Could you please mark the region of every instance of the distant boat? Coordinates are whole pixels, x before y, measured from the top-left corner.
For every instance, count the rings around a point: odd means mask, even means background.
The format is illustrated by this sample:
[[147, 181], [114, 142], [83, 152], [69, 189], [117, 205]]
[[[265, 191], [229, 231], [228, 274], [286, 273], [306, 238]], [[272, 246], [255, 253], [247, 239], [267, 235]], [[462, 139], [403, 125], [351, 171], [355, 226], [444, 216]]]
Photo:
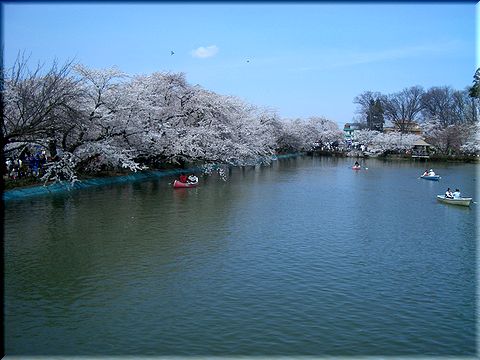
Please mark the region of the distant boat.
[[198, 181], [194, 183], [184, 183], [177, 180], [175, 180], [173, 184], [173, 187], [176, 188], [189, 188], [196, 187], [198, 185]]
[[360, 170], [361, 168], [361, 166], [360, 165], [356, 166], [355, 165], [351, 167], [353, 168], [351, 169], [356, 170]]
[[422, 175], [421, 178], [427, 180], [438, 181], [440, 181], [438, 180], [442, 178], [438, 175], [430, 175], [432, 176], [426, 175]]
[[472, 198], [447, 198], [443, 195], [437, 195], [437, 200], [444, 203], [455, 205], [465, 206], [469, 206], [472, 200]]

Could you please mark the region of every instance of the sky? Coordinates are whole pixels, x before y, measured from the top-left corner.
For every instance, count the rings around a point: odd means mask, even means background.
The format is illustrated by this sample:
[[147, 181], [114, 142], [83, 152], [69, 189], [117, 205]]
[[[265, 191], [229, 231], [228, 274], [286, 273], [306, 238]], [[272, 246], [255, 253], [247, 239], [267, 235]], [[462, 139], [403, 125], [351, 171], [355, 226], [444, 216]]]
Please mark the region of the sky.
[[433, 86], [450, 86], [459, 90], [471, 85], [477, 65], [475, 39], [477, 10], [475, 3], [320, 3], [236, 3], [208, 2], [195, 4], [190, 2], [156, 3], [12, 3], [3, 3], [3, 55], [5, 68], [11, 66], [20, 51], [29, 55], [31, 63], [51, 63], [55, 58], [61, 63], [72, 60], [93, 68], [108, 68], [115, 66], [131, 75], [159, 72], [184, 72], [189, 83], [225, 95], [234, 95], [249, 103], [276, 111], [281, 118], [303, 118], [323, 116], [342, 125], [353, 120], [357, 108], [352, 99], [366, 91], [378, 91], [384, 94], [394, 93], [411, 86], [419, 85], [427, 89]]

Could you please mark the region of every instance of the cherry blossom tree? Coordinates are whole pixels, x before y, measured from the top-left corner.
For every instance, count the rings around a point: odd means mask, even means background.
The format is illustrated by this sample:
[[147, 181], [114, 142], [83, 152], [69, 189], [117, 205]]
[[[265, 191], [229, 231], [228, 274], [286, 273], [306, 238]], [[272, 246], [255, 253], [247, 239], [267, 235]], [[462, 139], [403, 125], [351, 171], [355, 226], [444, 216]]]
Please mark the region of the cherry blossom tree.
[[378, 149], [384, 152], [391, 152], [404, 153], [408, 150], [412, 149], [415, 142], [421, 138], [417, 135], [413, 134], [403, 134], [399, 132], [392, 132], [390, 133], [379, 133], [373, 140], [372, 145], [374, 149]]
[[220, 95], [197, 86], [191, 86], [186, 82], [184, 74], [156, 73], [151, 75], [134, 77], [127, 88], [129, 107], [128, 114], [123, 114], [134, 122], [140, 130], [130, 138], [130, 142], [139, 152], [142, 158], [180, 164], [191, 162], [210, 162], [243, 164], [271, 156], [274, 152], [275, 138], [272, 130], [276, 115], [265, 110], [249, 105], [235, 97]]
[[281, 122], [279, 127], [277, 130], [277, 144], [276, 148], [277, 152], [282, 153], [296, 152], [300, 151], [311, 150], [311, 146], [307, 145], [307, 140], [308, 132], [305, 128], [305, 123], [298, 119], [292, 120], [286, 119]]
[[355, 140], [361, 144], [368, 146], [370, 146], [374, 143], [374, 139], [380, 134], [380, 132], [372, 130], [358, 130], [354, 132]]
[[330, 120], [320, 117], [311, 117], [308, 121], [308, 125], [312, 130], [312, 134], [315, 138], [314, 143], [317, 147], [330, 149], [334, 145], [338, 145], [342, 141], [343, 137], [343, 132], [339, 129], [338, 124]]
[[339, 144], [343, 137], [343, 135], [337, 124], [327, 119], [319, 117], [312, 117], [307, 120], [302, 119], [288, 120], [283, 121], [281, 130], [277, 140], [277, 150], [285, 152], [310, 151], [315, 149], [328, 148], [335, 144]]
[[382, 133], [377, 131], [365, 130], [355, 131], [356, 140], [360, 143], [367, 146], [370, 151], [383, 153], [390, 152], [394, 152], [403, 153], [410, 149], [412, 149], [415, 142], [420, 138], [418, 135], [410, 134], [403, 134], [399, 132]]
[[128, 140], [131, 131], [128, 127], [128, 123], [123, 115], [126, 110], [123, 95], [125, 74], [115, 68], [107, 69], [91, 69], [81, 65], [76, 65], [75, 70], [78, 77], [81, 96], [76, 105], [75, 116], [64, 122], [62, 127], [57, 132], [57, 142], [60, 146], [63, 157], [67, 157], [77, 170], [83, 172], [94, 172], [104, 168], [116, 169], [121, 168], [126, 168], [132, 171], [136, 171], [144, 168], [134, 160], [137, 154], [134, 148], [129, 147]]
[[[423, 130], [428, 142], [434, 145], [440, 153], [447, 155], [454, 154], [459, 154], [467, 149], [474, 153], [475, 136], [477, 128], [479, 107], [478, 104], [478, 99], [470, 97], [468, 90], [457, 91], [449, 87], [435, 87], [428, 90], [423, 97], [424, 109], [423, 113], [424, 117]], [[468, 141], [469, 145], [465, 146]]]
[[466, 141], [461, 147], [461, 149], [464, 153], [476, 155], [480, 155], [480, 125], [477, 121], [476, 123], [471, 125], [468, 134]]
[[471, 129], [476, 127], [466, 126], [463, 124], [452, 124], [445, 127], [440, 120], [433, 119], [423, 125], [423, 129], [425, 136], [425, 140], [431, 144], [442, 154], [446, 155], [459, 154], [461, 151], [463, 146], [471, 136]]

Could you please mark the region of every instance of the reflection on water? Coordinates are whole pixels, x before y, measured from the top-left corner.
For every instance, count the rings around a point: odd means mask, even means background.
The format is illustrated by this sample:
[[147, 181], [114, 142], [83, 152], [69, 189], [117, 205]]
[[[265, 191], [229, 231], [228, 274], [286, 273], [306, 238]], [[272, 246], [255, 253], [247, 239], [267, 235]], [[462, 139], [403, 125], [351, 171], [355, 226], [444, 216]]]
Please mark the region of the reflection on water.
[[425, 163], [365, 161], [362, 165], [369, 170], [352, 171], [349, 159], [306, 157], [275, 161], [269, 166], [232, 169], [226, 182], [215, 176], [201, 178], [199, 187], [192, 189], [172, 189], [168, 178], [99, 188], [6, 203], [5, 228], [5, 342], [7, 355], [398, 355], [473, 355], [475, 351], [475, 251], [475, 222], [478, 209], [449, 206], [436, 201], [435, 195], [443, 193], [446, 187], [460, 187], [463, 193], [477, 200], [475, 164], [435, 164], [435, 171], [443, 177], [439, 183], [418, 179]]

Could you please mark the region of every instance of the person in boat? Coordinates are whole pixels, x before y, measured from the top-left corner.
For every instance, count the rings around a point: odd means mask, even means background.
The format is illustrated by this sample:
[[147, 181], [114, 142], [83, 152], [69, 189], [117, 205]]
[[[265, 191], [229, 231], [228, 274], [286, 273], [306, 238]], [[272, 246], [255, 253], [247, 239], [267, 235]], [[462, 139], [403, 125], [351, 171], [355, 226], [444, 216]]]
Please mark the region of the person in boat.
[[354, 167], [360, 167], [360, 165], [357, 160], [356, 162], [355, 160]]
[[435, 176], [435, 171], [434, 173], [433, 169], [430, 169], [428, 173], [428, 176]]
[[187, 181], [188, 183], [193, 184], [197, 183], [198, 181], [198, 177], [196, 177], [196, 176], [192, 174], [188, 176]]
[[187, 183], [188, 178], [186, 177], [188, 176], [183, 173], [181, 173], [181, 175], [179, 177], [179, 181], [183, 183]]
[[450, 188], [448, 188], [445, 194], [445, 198], [452, 199], [454, 198]]
[[456, 189], [455, 190], [452, 195], [454, 196], [452, 197], [456, 199], [461, 198], [461, 194], [459, 189], [458, 188]]
[[422, 176], [428, 176], [429, 175], [429, 171], [430, 170], [426, 169]]

